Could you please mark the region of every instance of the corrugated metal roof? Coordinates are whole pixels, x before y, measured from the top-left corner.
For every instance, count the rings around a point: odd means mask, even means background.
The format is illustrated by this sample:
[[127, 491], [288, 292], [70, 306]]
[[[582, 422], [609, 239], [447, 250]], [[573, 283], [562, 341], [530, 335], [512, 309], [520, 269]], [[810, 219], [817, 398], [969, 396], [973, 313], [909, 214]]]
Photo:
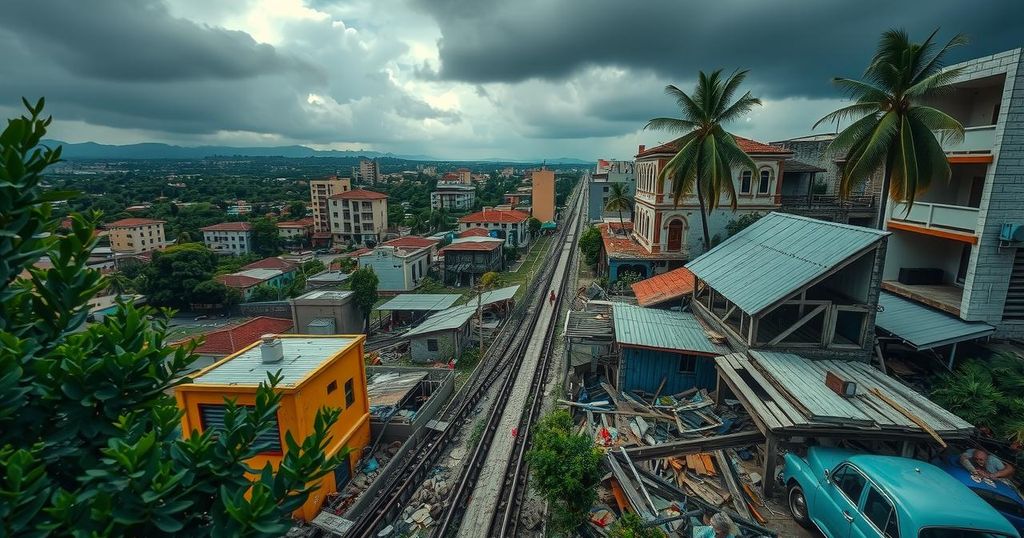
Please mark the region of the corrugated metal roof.
[[756, 314], [778, 302], [834, 268], [842, 265], [856, 255], [882, 239], [888, 233], [872, 229], [823, 221], [800, 216], [772, 212], [685, 266], [694, 274], [748, 314]]
[[194, 384], [246, 385], [253, 386], [265, 381], [269, 372], [281, 371], [282, 379], [279, 387], [291, 388], [325, 362], [344, 350], [355, 342], [355, 338], [333, 337], [312, 338], [308, 337], [281, 337], [284, 360], [274, 363], [263, 363], [260, 345], [255, 346], [226, 360], [222, 363], [194, 378]]
[[918, 350], [924, 350], [936, 347], [979, 338], [992, 334], [995, 328], [983, 322], [968, 322], [941, 311], [917, 303], [882, 290], [878, 302], [882, 309], [877, 313], [876, 322], [877, 327], [894, 336], [898, 337]]
[[[480, 297], [480, 303], [483, 305], [487, 305], [512, 299], [520, 287], [520, 284], [485, 292]], [[477, 297], [468, 299], [467, 304], [477, 305]]]
[[650, 306], [680, 299], [684, 296], [692, 293], [695, 282], [693, 273], [684, 266], [667, 272], [635, 283], [631, 285], [638, 304], [642, 306]]
[[379, 310], [396, 311], [440, 311], [451, 307], [461, 296], [458, 294], [400, 294], [378, 307]]
[[465, 325], [476, 312], [476, 305], [463, 305], [446, 309], [435, 313], [430, 316], [419, 325], [405, 333], [405, 338], [446, 330], [455, 330]]
[[690, 351], [718, 355], [730, 352], [728, 348], [710, 341], [704, 329], [694, 314], [687, 312], [677, 312], [655, 309], [650, 309], [615, 302], [612, 306], [616, 341], [621, 345], [683, 351]]

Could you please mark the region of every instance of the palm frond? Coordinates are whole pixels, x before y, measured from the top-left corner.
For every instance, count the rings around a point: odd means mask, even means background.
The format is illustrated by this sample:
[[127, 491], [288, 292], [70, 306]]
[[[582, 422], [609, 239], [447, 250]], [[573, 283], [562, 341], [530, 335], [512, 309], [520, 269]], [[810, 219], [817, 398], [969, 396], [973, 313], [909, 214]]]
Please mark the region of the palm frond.
[[682, 112], [683, 119], [689, 121], [697, 122], [701, 120], [701, 109], [690, 96], [674, 85], [667, 85], [665, 89], [666, 94], [674, 98], [678, 107]]
[[891, 96], [887, 91], [869, 82], [841, 77], [835, 77], [832, 81], [834, 86], [850, 97], [860, 102], [878, 102], [888, 100]]
[[[931, 55], [931, 58], [916, 69], [913, 74], [912, 80], [915, 84], [919, 81], [941, 71], [944, 58], [950, 49], [960, 46], [966, 45], [969, 41], [966, 35], [962, 33], [958, 33], [951, 38], [940, 50]], [[929, 37], [922, 46], [922, 52], [929, 54], [932, 45], [931, 41], [939, 30], [937, 28]]]
[[905, 91], [906, 95], [912, 97], [922, 97], [943, 89], [947, 91], [954, 91], [951, 85], [963, 72], [963, 68], [957, 68], [935, 73], [916, 82]]
[[894, 155], [894, 166], [891, 172], [890, 193], [888, 193], [892, 199], [899, 202], [899, 198], [892, 196], [892, 185], [898, 185], [898, 191], [902, 191], [902, 198], [906, 201], [908, 214], [919, 190], [919, 185], [922, 181], [918, 173], [918, 161], [917, 148], [908, 118], [902, 116], [899, 120], [899, 125], [896, 135], [897, 146]]
[[689, 132], [695, 128], [697, 124], [692, 121], [683, 119], [666, 117], [658, 117], [650, 120], [643, 129], [660, 130], [683, 134]]
[[846, 157], [849, 157], [850, 150], [859, 142], [866, 139], [874, 129], [881, 115], [877, 114], [868, 114], [846, 127], [833, 139], [828, 148], [828, 153], [836, 156], [845, 154]]
[[908, 116], [913, 117], [925, 125], [928, 129], [939, 132], [941, 142], [957, 144], [963, 142], [965, 134], [964, 128], [959, 121], [945, 113], [935, 108], [921, 105], [913, 107], [907, 112]]
[[727, 122], [740, 119], [749, 112], [756, 106], [760, 106], [762, 103], [760, 99], [754, 97], [748, 92], [719, 114], [716, 118], [718, 122]]
[[869, 114], [874, 114], [880, 111], [882, 107], [880, 102], [863, 102], [845, 106], [823, 117], [813, 124], [812, 129], [815, 129], [824, 123], [834, 123], [838, 124], [847, 119], [856, 116], [863, 117]]
[[[715, 111], [715, 116], [720, 118], [725, 114], [726, 109], [730, 107], [729, 103], [732, 101], [733, 96], [745, 79], [750, 70], [737, 70], [727, 79], [722, 89], [718, 105]], [[744, 97], [750, 96], [749, 91]]]
[[907, 115], [907, 121], [911, 128], [914, 138], [919, 180], [915, 187], [915, 195], [923, 193], [930, 185], [932, 181], [950, 182], [951, 171], [948, 159], [941, 145], [935, 136], [931, 128], [913, 115]]
[[862, 182], [872, 175], [881, 165], [886, 158], [894, 138], [897, 133], [899, 118], [894, 112], [890, 111], [882, 116], [875, 125], [871, 133], [857, 149], [857, 154], [851, 156], [844, 167], [840, 185], [841, 192], [848, 195], [852, 190], [853, 185]]

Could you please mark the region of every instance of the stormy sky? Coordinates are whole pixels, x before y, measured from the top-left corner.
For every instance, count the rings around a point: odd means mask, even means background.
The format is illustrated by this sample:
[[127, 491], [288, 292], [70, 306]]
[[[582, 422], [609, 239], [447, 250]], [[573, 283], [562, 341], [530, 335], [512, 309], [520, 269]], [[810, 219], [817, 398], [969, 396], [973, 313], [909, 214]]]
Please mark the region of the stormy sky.
[[809, 134], [812, 122], [841, 103], [829, 80], [834, 75], [857, 76], [863, 71], [881, 31], [901, 26], [919, 41], [938, 26], [942, 41], [961, 31], [971, 39], [949, 58], [957, 61], [1024, 46], [1024, 1], [884, 0], [714, 0], [351, 0], [3, 0], [0, 21], [0, 114], [17, 114], [21, 96], [45, 96], [55, 120], [51, 133], [55, 139], [121, 144], [154, 141], [185, 145], [220, 144], [259, 146], [299, 143], [322, 149], [367, 149], [459, 159], [489, 158], [630, 157], [638, 145], [668, 141], [670, 134], [641, 131], [646, 120], [676, 112], [662, 88], [670, 82], [689, 90], [698, 70], [750, 68], [747, 88], [765, 102], [746, 119], [728, 127], [735, 133], [765, 141]]

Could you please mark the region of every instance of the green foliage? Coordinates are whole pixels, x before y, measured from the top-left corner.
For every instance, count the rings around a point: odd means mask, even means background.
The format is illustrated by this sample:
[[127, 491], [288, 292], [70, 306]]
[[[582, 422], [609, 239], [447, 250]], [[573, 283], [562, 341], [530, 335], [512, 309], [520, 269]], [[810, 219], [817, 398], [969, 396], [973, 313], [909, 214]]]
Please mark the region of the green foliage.
[[990, 427], [997, 436], [1011, 437], [1018, 432], [1009, 425], [1013, 422], [1024, 421], [1024, 415], [1017, 395], [1024, 384], [1024, 365], [1015, 355], [998, 355], [987, 361], [969, 360], [960, 365], [955, 372], [941, 376], [932, 388], [931, 399], [974, 425]]
[[240, 302], [241, 298], [240, 292], [234, 288], [230, 288], [220, 282], [213, 280], [208, 280], [197, 285], [193, 292], [196, 304], [220, 305], [224, 307], [234, 306]]
[[303, 201], [293, 201], [288, 204], [287, 209], [288, 217], [293, 220], [298, 220], [304, 218], [308, 215], [308, 209], [306, 203]]
[[331, 264], [337, 263], [339, 266], [339, 271], [347, 273], [354, 271], [358, 265], [358, 260], [353, 257], [341, 257], [334, 260]]
[[532, 485], [551, 506], [552, 527], [557, 531], [567, 533], [583, 522], [596, 498], [596, 489], [602, 474], [600, 467], [601, 453], [589, 436], [572, 434], [574, 424], [568, 412], [561, 409], [543, 417], [533, 432], [532, 445], [526, 456], [533, 478]]
[[195, 293], [196, 286], [211, 279], [218, 263], [218, 256], [200, 243], [187, 243], [169, 247], [163, 251], [154, 252], [152, 262], [144, 269], [143, 274], [146, 280], [144, 291], [148, 298], [149, 305], [185, 308], [190, 304], [204, 302]]
[[556, 176], [555, 188], [556, 202], [556, 206], [564, 206], [568, 197], [580, 179], [579, 173], [569, 174], [571, 173], [559, 173]]
[[253, 253], [249, 253], [236, 256], [218, 256], [215, 272], [216, 275], [228, 274], [240, 271], [243, 266], [248, 265], [263, 258]]
[[363, 313], [365, 322], [365, 332], [369, 335], [370, 319], [370, 315], [373, 307], [379, 298], [377, 291], [379, 279], [371, 267], [364, 267], [353, 272], [349, 280], [353, 294], [354, 305]]
[[609, 538], [663, 538], [667, 535], [658, 528], [646, 526], [642, 518], [631, 512], [626, 512], [609, 528]]
[[632, 285], [644, 279], [644, 278], [640, 273], [626, 270], [618, 273], [614, 286], [621, 291], [626, 291], [630, 290]]
[[731, 237], [759, 220], [764, 216], [760, 213], [755, 212], [744, 214], [735, 219], [731, 219], [726, 225], [727, 237]]
[[497, 272], [492, 271], [484, 273], [480, 276], [478, 284], [482, 290], [488, 290], [493, 289], [500, 285], [501, 279], [501, 275]]
[[716, 208], [724, 195], [733, 211], [738, 207], [732, 172], [733, 168], [757, 170], [756, 164], [736, 143], [734, 138], [721, 125], [741, 118], [762, 102], [747, 92], [732, 103], [733, 98], [749, 71], [736, 71], [723, 82], [720, 69], [709, 75], [701, 71], [694, 91], [689, 95], [673, 85], [666, 86], [666, 93], [675, 99], [681, 110], [681, 118], [656, 118], [649, 121], [645, 128], [665, 130], [683, 135], [676, 142], [679, 151], [659, 172], [658, 181], [672, 180], [674, 202], [677, 206], [681, 200], [695, 193], [699, 203], [705, 249], [710, 249], [711, 241], [707, 221], [707, 212]]
[[[26, 116], [10, 121], [0, 137], [0, 405], [0, 532], [6, 536], [282, 536], [291, 525], [290, 515], [316, 488], [310, 484], [331, 471], [341, 460], [324, 456], [330, 429], [340, 412], [326, 408], [317, 414], [312, 437], [299, 441], [285, 434], [286, 453], [277, 473], [269, 466], [253, 470], [244, 463], [262, 450], [255, 440], [271, 428], [282, 397], [273, 390], [280, 378], [272, 375], [257, 393], [255, 407], [228, 404], [223, 430], [181, 433], [181, 414], [170, 391], [190, 380], [184, 375], [196, 358], [193, 345], [167, 347], [167, 320], [153, 309], [124, 304], [100, 323], [83, 328], [91, 299], [108, 284], [99, 272], [87, 267], [99, 216], [73, 213], [70, 233], [55, 235], [59, 223], [49, 203], [68, 198], [69, 193], [43, 190], [41, 182], [45, 168], [59, 160], [60, 152], [37, 146], [51, 120], [41, 118], [42, 100]], [[52, 266], [43, 270], [33, 265], [44, 257]]]
[[963, 140], [964, 128], [956, 119], [937, 109], [925, 104], [937, 89], [954, 81], [960, 75], [961, 69], [944, 70], [944, 57], [952, 48], [966, 43], [966, 38], [960, 33], [940, 48], [934, 41], [938, 30], [934, 31], [923, 43], [912, 43], [905, 31], [895, 29], [884, 32], [862, 81], [839, 77], [832, 79], [835, 85], [849, 95], [855, 102], [831, 113], [818, 121], [815, 126], [828, 122], [839, 123], [856, 117], [830, 144], [829, 151], [845, 156], [840, 179], [840, 195], [847, 198], [856, 186], [862, 184], [879, 169], [883, 169], [883, 190], [895, 201], [907, 201], [909, 210], [917, 195], [927, 190], [933, 180], [943, 183], [950, 181], [951, 170], [941, 142], [958, 142]]
[[530, 217], [527, 222], [528, 229], [532, 237], [536, 237], [539, 233], [542, 226], [542, 224], [540, 220], [534, 217]]
[[262, 258], [275, 256], [281, 253], [281, 241], [278, 230], [275, 223], [264, 217], [253, 222], [252, 235], [252, 252]]
[[261, 284], [252, 289], [247, 300], [253, 302], [274, 301], [281, 299], [283, 292], [279, 288], [266, 284]]
[[479, 442], [482, 437], [484, 431], [486, 427], [486, 421], [483, 419], [478, 419], [474, 424], [473, 430], [470, 433], [468, 441], [469, 446], [476, 446]]
[[465, 349], [457, 359], [456, 364], [456, 370], [464, 372], [471, 372], [475, 367], [478, 362], [480, 357], [478, 348], [474, 347]]
[[579, 247], [584, 256], [586, 263], [591, 266], [597, 266], [602, 245], [601, 231], [597, 228], [590, 225], [581, 235], [578, 241]]
[[323, 262], [318, 259], [314, 259], [309, 261], [302, 264], [301, 269], [302, 274], [309, 276], [317, 274], [324, 271], [326, 268]]

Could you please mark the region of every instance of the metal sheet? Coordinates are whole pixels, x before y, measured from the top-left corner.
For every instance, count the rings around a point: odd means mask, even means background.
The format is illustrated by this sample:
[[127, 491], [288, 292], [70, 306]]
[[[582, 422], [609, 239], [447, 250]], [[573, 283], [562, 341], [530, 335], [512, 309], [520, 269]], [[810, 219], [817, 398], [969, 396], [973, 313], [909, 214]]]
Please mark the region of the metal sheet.
[[613, 303], [613, 316], [616, 340], [620, 345], [638, 346], [683, 352], [687, 351], [719, 355], [729, 352], [728, 348], [711, 342], [694, 314], [687, 312], [677, 312], [655, 309], [651, 309], [620, 303]]
[[445, 330], [452, 330], [457, 329], [465, 325], [472, 317], [476, 312], [476, 305], [463, 305], [446, 309], [435, 313], [430, 316], [419, 325], [405, 333], [404, 337], [407, 338], [419, 335]]
[[817, 220], [800, 216], [772, 212], [685, 266], [697, 276], [748, 314], [757, 314], [865, 250], [889, 233], [878, 230]]
[[[482, 305], [487, 305], [512, 299], [520, 286], [517, 285], [507, 287], [485, 292], [480, 295], [480, 301]], [[477, 297], [468, 299], [467, 304], [477, 304]]]
[[313, 338], [291, 337], [281, 337], [284, 359], [274, 363], [263, 363], [260, 346], [256, 345], [197, 377], [192, 381], [196, 384], [246, 385], [251, 386], [266, 381], [268, 373], [280, 371], [283, 379], [278, 387], [287, 388], [293, 387], [322, 364], [343, 351], [357, 340], [350, 338], [324, 337]]
[[879, 297], [879, 304], [881, 308], [876, 317], [877, 327], [894, 336], [898, 337], [918, 350], [925, 350], [941, 346], [984, 337], [994, 333], [994, 327], [982, 322], [967, 322], [949, 314], [917, 303], [882, 290]]
[[439, 311], [444, 310], [452, 306], [462, 295], [457, 294], [401, 294], [379, 306], [377, 310], [394, 311]]

